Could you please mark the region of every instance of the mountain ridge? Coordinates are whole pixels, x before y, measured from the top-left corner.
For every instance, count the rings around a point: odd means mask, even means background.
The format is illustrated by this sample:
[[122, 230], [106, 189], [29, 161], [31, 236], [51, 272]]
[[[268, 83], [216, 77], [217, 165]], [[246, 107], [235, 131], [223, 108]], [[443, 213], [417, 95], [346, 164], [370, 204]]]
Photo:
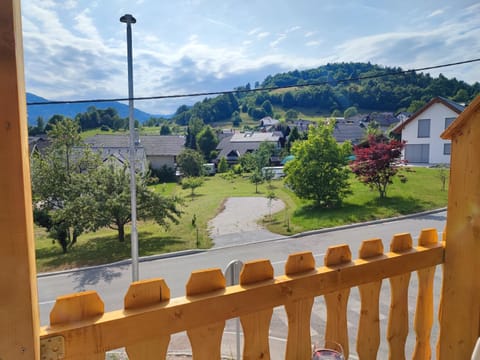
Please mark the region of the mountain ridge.
[[[75, 103], [35, 105], [27, 105], [30, 103], [34, 103], [48, 102], [49, 100], [33, 93], [27, 92], [26, 94], [28, 121], [29, 125], [36, 125], [36, 120], [40, 115], [47, 122], [52, 116], [57, 114], [72, 118], [75, 118], [76, 114], [86, 112], [89, 107], [93, 106], [99, 109], [106, 109], [110, 107], [114, 108], [118, 113], [120, 117], [125, 118], [129, 116], [129, 106], [116, 101], [98, 102]], [[166, 117], [166, 115], [156, 115], [148, 113], [136, 108], [134, 110], [134, 118], [142, 123], [153, 117]]]

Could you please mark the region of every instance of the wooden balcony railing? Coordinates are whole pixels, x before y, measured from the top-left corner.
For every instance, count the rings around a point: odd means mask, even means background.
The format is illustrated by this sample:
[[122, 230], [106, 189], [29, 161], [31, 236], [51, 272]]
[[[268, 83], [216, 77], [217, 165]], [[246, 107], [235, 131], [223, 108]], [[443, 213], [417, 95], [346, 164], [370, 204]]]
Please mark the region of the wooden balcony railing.
[[[274, 277], [273, 268], [269, 260], [259, 260], [246, 263], [241, 272], [239, 285], [226, 287], [224, 277], [220, 269], [210, 269], [193, 272], [187, 284], [185, 297], [170, 299], [169, 287], [161, 278], [132, 283], [125, 297], [123, 310], [104, 313], [102, 301], [96, 292], [91, 291], [58, 297], [50, 315], [50, 325], [41, 329], [41, 350], [46, 359], [105, 359], [105, 351], [125, 347], [130, 360], [165, 359], [171, 335], [186, 330], [191, 344], [193, 359], [221, 359], [221, 343], [226, 320], [240, 316], [244, 337], [243, 359], [270, 359], [269, 336], [270, 322], [274, 308], [280, 306], [285, 308], [288, 320], [288, 335], [285, 353], [285, 359], [311, 359], [310, 320], [315, 296], [325, 296], [326, 312], [325, 338], [340, 342], [348, 358], [349, 346], [347, 323], [347, 304], [351, 287], [359, 287], [361, 301], [361, 311], [356, 342], [356, 351], [361, 359], [376, 359], [380, 341], [379, 298], [382, 279], [390, 279], [391, 301], [387, 332], [390, 359], [404, 359], [406, 338], [408, 334], [408, 291], [411, 272], [417, 271], [419, 280], [415, 322], [416, 341], [413, 359], [430, 359], [431, 349], [430, 332], [433, 320], [433, 283], [435, 266], [444, 262], [444, 245], [438, 242], [437, 229], [426, 229], [421, 232], [417, 247], [412, 247], [412, 236], [407, 233], [395, 235], [390, 243], [390, 252], [384, 253], [382, 241], [378, 238], [362, 242], [358, 259], [353, 260], [348, 245], [329, 247], [324, 260], [324, 266], [317, 267], [312, 253], [308, 252], [289, 255], [285, 268], [285, 274]], [[52, 357], [61, 353], [63, 357]]]

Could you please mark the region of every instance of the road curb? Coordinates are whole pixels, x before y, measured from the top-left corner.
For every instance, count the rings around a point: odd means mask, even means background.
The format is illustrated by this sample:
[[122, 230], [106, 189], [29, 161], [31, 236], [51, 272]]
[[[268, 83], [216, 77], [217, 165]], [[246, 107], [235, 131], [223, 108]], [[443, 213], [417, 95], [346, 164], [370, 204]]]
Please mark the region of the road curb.
[[296, 238], [328, 232], [337, 231], [354, 228], [358, 227], [385, 223], [390, 222], [398, 221], [406, 219], [424, 216], [441, 212], [448, 210], [446, 207], [438, 209], [430, 210], [422, 212], [405, 215], [389, 218], [374, 220], [358, 223], [343, 225], [331, 228], [325, 228], [314, 230], [307, 231], [289, 236], [291, 238]]
[[[41, 278], [53, 276], [66, 274], [80, 271], [84, 271], [104, 268], [114, 266], [131, 265], [131, 259], [124, 259], [116, 262], [105, 264], [91, 266], [79, 268], [75, 268], [64, 270], [52, 272], [41, 273], [37, 274], [37, 278]], [[175, 257], [191, 255], [208, 251], [204, 249], [189, 249], [191, 250], [186, 250], [168, 253], [153, 255], [145, 256], [139, 258], [139, 262], [146, 262], [155, 260], [159, 259], [163, 259]]]

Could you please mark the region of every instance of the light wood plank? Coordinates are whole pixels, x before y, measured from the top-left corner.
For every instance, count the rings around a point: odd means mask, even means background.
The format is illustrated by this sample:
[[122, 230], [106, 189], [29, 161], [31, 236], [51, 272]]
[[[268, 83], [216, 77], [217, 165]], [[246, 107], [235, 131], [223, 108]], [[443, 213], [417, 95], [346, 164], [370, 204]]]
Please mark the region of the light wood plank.
[[0, 299], [0, 359], [38, 359], [40, 355], [38, 306], [32, 210], [25, 92], [23, 58], [22, 29], [20, 7], [20, 0], [1, 0], [0, 5], [0, 127], [0, 162], [1, 166], [0, 187], [0, 285], [2, 292]]
[[[124, 308], [126, 311], [134, 309], [139, 309], [165, 302], [170, 301], [170, 290], [164, 280], [160, 278], [135, 282], [131, 284], [124, 299]], [[166, 358], [169, 342], [170, 344], [170, 335], [158, 336], [152, 339], [146, 339], [143, 341], [132, 345], [126, 346], [126, 351], [130, 360], [145, 360], [162, 359]], [[142, 331], [136, 327], [134, 331]]]
[[[347, 319], [347, 305], [350, 292], [350, 287], [339, 291], [330, 293], [325, 295], [325, 299], [327, 314], [327, 321], [325, 333], [325, 340], [335, 341], [342, 346], [345, 358], [349, 358], [349, 345]], [[340, 245], [336, 246], [328, 247], [324, 260], [325, 266], [337, 268], [336, 267], [351, 263], [351, 252], [348, 245]]]
[[[410, 278], [410, 273], [405, 274], [396, 276], [390, 278], [391, 295], [390, 311], [387, 332], [387, 338], [389, 345], [389, 360], [405, 360], [405, 345], [408, 332], [408, 289]], [[401, 233], [394, 236], [391, 242], [390, 249], [392, 252], [401, 253], [412, 251], [412, 239], [410, 233]]]
[[[42, 339], [51, 336], [59, 335], [64, 337], [66, 346], [71, 351], [81, 353], [83, 348], [82, 337], [101, 339], [97, 345], [99, 350], [105, 351], [119, 348], [140, 342], [144, 339], [161, 335], [167, 335], [202, 326], [209, 323], [214, 323], [283, 305], [288, 302], [321, 295], [372, 282], [442, 263], [444, 255], [444, 249], [441, 243], [431, 248], [420, 247], [414, 251], [403, 253], [387, 253], [382, 257], [371, 259], [370, 261], [358, 260], [339, 266], [318, 268], [314, 271], [292, 276], [280, 275], [272, 280], [246, 286], [233, 286], [203, 294], [173, 299], [166, 304], [153, 305], [144, 309], [134, 309], [127, 312], [122, 310], [109, 312], [97, 319], [67, 324], [65, 326], [45, 327], [40, 330]], [[137, 326], [142, 332], [129, 331]], [[83, 337], [76, 336], [81, 332]]]
[[[76, 323], [80, 324], [88, 320], [98, 320], [104, 312], [104, 304], [99, 295], [94, 291], [86, 291], [58, 297], [50, 314], [50, 326], [54, 328]], [[65, 360], [75, 360], [86, 359], [101, 360], [105, 359], [105, 351], [101, 350], [102, 337], [99, 338], [94, 334], [81, 331], [75, 335], [79, 338], [80, 348], [65, 347]]]
[[442, 297], [440, 343], [440, 359], [469, 359], [472, 353], [476, 341], [480, 334], [480, 279], [480, 168], [478, 158], [480, 151], [480, 96], [477, 96], [442, 135], [442, 139], [452, 139], [448, 211], [446, 230], [446, 244], [444, 274], [444, 284], [442, 290]]
[[[240, 318], [244, 335], [243, 360], [261, 359], [270, 360], [269, 335], [270, 323], [273, 312], [273, 308], [261, 311], [242, 316]], [[258, 260], [245, 263], [240, 274], [240, 286], [246, 286], [253, 285], [262, 282], [273, 280], [274, 270], [269, 260]]]
[[[431, 359], [431, 349], [430, 336], [433, 323], [433, 290], [435, 267], [430, 267], [428, 268], [417, 271], [418, 279], [418, 294], [414, 322], [414, 326], [416, 334], [416, 342], [414, 352], [412, 358], [416, 360]], [[433, 229], [424, 229], [422, 230], [418, 240], [419, 246], [429, 247], [438, 243], [438, 234], [437, 230], [432, 228]]]
[[[225, 325], [225, 320], [216, 322], [204, 322], [206, 325], [186, 330], [192, 347], [193, 360], [221, 360], [221, 345], [222, 337]], [[225, 279], [220, 269], [210, 269], [192, 272], [186, 287], [186, 293], [187, 297], [193, 297], [199, 295], [203, 295], [225, 289], [226, 285]], [[191, 314], [191, 316], [201, 317], [202, 314]]]
[[[311, 355], [312, 351], [311, 346], [310, 321], [314, 299], [313, 295], [308, 297], [286, 302], [285, 305], [288, 321], [288, 332], [285, 359], [308, 359]], [[301, 252], [290, 255], [285, 265], [285, 272], [287, 276], [293, 277], [299, 274], [303, 274], [315, 272], [315, 261], [312, 252]]]
[[[361, 309], [357, 337], [356, 349], [360, 359], [364, 360], [372, 359], [376, 359], [380, 342], [379, 298], [382, 281], [377, 281], [368, 284], [360, 285], [359, 290], [361, 302]], [[364, 260], [368, 260], [383, 255], [383, 244], [381, 239], [370, 239], [362, 242], [359, 252], [359, 257]]]

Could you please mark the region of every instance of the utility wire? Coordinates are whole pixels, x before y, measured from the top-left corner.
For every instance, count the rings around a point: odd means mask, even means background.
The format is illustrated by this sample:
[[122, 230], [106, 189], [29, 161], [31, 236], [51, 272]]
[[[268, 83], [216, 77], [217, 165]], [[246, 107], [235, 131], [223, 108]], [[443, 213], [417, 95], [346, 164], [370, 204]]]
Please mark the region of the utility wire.
[[[296, 88], [323, 85], [334, 83], [345, 83], [368, 79], [380, 78], [390, 76], [394, 76], [403, 75], [416, 72], [441, 68], [456, 66], [470, 63], [479, 62], [480, 58], [477, 58], [468, 60], [420, 68], [390, 72], [345, 79], [330, 80], [293, 85], [267, 87], [263, 88], [230, 90], [193, 93], [154, 96], [134, 97], [133, 100], [138, 101], [144, 100], [167, 99], [218, 95], [257, 92], [262, 91], [269, 91], [281, 89]], [[130, 98], [111, 98], [109, 99], [97, 99], [75, 100], [54, 101], [38, 102], [27, 102], [27, 105], [41, 105], [64, 104], [86, 103], [97, 102], [130, 101]]]

